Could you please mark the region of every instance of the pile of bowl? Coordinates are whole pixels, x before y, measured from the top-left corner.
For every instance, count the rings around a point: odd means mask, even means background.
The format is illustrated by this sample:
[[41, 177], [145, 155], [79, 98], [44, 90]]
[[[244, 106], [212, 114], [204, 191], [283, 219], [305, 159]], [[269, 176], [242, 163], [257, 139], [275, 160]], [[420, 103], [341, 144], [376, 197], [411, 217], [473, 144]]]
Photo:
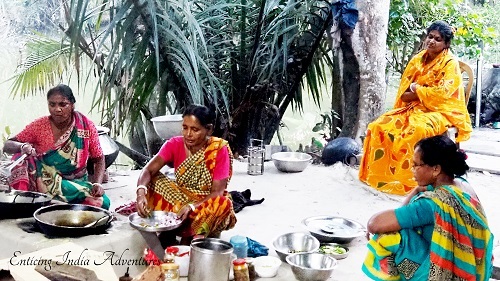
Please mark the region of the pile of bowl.
[[327, 280], [332, 274], [334, 269], [337, 264], [337, 259], [328, 254], [323, 254], [318, 252], [321, 246], [319, 240], [307, 233], [299, 232], [293, 232], [278, 236], [273, 242], [274, 248], [280, 259], [290, 264], [293, 273], [296, 278], [301, 281], [312, 281], [310, 280], [320, 281]]

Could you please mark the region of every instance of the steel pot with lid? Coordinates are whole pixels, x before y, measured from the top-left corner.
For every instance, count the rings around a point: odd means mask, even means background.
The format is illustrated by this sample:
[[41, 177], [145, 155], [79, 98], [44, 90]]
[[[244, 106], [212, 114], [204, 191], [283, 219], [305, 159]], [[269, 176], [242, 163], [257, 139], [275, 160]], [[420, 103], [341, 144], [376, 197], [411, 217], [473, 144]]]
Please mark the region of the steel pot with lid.
[[9, 186], [0, 184], [0, 219], [10, 219], [31, 217], [37, 209], [49, 205], [52, 199], [49, 195], [36, 192], [15, 190], [11, 189]]
[[231, 255], [233, 252], [233, 248], [230, 243], [220, 239], [212, 238], [205, 238], [203, 239], [196, 239], [192, 241], [190, 254], [188, 278], [189, 281], [203, 281], [207, 280], [214, 281], [227, 281], [229, 278], [229, 274], [231, 267]]

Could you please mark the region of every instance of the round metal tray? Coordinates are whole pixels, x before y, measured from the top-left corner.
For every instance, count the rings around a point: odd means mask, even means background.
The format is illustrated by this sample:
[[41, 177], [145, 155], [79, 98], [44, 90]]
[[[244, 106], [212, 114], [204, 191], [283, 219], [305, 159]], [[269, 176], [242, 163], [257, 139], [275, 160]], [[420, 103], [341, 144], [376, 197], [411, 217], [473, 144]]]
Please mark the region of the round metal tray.
[[364, 235], [366, 231], [365, 227], [356, 221], [341, 217], [335, 216], [315, 216], [304, 219], [302, 222], [306, 229], [321, 242], [332, 242], [344, 244], [352, 241], [353, 239]]
[[[129, 215], [129, 221], [131, 226], [141, 231], [150, 232], [156, 232], [167, 231], [175, 229], [181, 226], [182, 222], [181, 220], [177, 218], [177, 214], [172, 212], [158, 211], [151, 211], [149, 217], [144, 218], [140, 216], [137, 212], [135, 212]], [[167, 219], [172, 220], [176, 220], [177, 223], [166, 226], [160, 225]]]

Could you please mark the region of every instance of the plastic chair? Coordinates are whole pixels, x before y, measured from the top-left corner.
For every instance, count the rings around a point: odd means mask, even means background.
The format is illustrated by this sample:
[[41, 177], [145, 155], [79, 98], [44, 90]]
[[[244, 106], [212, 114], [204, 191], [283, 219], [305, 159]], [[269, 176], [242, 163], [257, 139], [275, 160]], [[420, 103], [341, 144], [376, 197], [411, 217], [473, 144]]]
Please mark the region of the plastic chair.
[[[467, 63], [460, 61], [459, 60], [459, 65], [463, 79], [463, 82], [467, 82], [464, 86], [465, 102], [466, 106], [468, 104], [472, 89], [474, 82], [474, 74], [472, 69]], [[458, 135], [458, 129], [455, 127], [450, 127], [445, 134], [452, 140], [455, 142], [456, 138]], [[466, 79], [464, 78], [464, 74], [466, 75]], [[457, 145], [458, 147], [458, 142]]]

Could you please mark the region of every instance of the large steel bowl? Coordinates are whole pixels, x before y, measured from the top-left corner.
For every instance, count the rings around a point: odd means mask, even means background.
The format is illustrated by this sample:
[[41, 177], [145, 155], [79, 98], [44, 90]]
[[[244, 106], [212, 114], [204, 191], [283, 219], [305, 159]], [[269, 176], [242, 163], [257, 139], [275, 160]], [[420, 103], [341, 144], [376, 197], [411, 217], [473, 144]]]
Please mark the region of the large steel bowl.
[[182, 114], [176, 114], [174, 115], [167, 115], [155, 117], [151, 119], [153, 123], [154, 128], [157, 134], [163, 139], [169, 139], [175, 136], [181, 135], [183, 119]]
[[356, 238], [366, 235], [366, 228], [359, 222], [346, 218], [338, 216], [312, 216], [303, 220], [302, 223], [309, 232], [322, 243], [334, 243], [345, 244], [349, 243]]
[[291, 254], [305, 252], [310, 253], [318, 251], [320, 246], [320, 242], [316, 238], [311, 235], [307, 233], [301, 232], [291, 232], [293, 233], [288, 233], [278, 236], [273, 242], [273, 246], [277, 254], [282, 261], [286, 263], [286, 257]]
[[334, 269], [337, 264], [337, 260], [331, 256], [318, 253], [300, 253], [291, 255], [286, 258], [286, 262], [289, 263], [296, 278], [301, 281], [323, 281], [329, 279], [332, 274]]
[[309, 164], [311, 162], [312, 156], [306, 153], [296, 152], [278, 152], [271, 155], [271, 157], [275, 166], [279, 171], [286, 172], [300, 172], [304, 170]]

